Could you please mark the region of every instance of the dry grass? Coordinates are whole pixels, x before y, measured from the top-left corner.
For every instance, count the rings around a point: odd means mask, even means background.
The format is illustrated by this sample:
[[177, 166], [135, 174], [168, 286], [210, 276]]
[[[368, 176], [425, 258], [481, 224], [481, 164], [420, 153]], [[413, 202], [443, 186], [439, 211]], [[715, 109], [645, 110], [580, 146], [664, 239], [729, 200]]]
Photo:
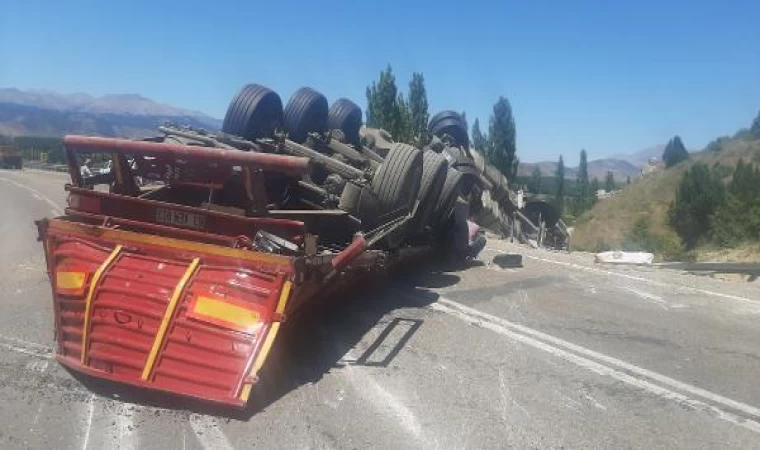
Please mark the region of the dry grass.
[[[651, 233], [670, 239], [677, 239], [667, 222], [667, 213], [670, 203], [674, 200], [676, 188], [683, 175], [693, 164], [700, 162], [711, 166], [718, 164], [725, 166], [734, 166], [740, 158], [760, 164], [760, 141], [732, 141], [727, 143], [721, 152], [709, 152], [705, 151], [692, 154], [689, 160], [668, 169], [660, 171], [637, 180], [610, 199], [601, 201], [591, 210], [580, 217], [575, 225], [571, 243], [572, 249], [588, 251], [599, 251], [609, 249], [623, 249], [625, 237], [629, 234], [636, 220], [642, 216], [649, 219]], [[701, 254], [697, 251], [697, 258], [702, 259]]]
[[705, 248], [701, 248], [696, 251], [696, 258], [698, 261], [721, 262], [733, 262], [756, 263], [760, 263], [760, 243], [754, 242], [752, 243], [747, 243], [736, 248], [715, 248], [711, 247]]

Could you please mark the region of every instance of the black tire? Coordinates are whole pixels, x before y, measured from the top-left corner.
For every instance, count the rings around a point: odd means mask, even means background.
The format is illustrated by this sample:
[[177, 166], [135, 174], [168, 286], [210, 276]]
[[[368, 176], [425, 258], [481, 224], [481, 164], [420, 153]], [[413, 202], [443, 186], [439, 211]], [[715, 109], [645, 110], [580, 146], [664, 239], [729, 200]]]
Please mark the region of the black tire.
[[385, 160], [378, 169], [371, 183], [372, 191], [377, 200], [377, 205], [380, 216], [385, 216], [391, 214], [393, 218], [409, 213], [416, 202], [420, 187], [423, 168], [422, 152], [413, 146], [401, 143], [394, 143], [391, 147]]
[[434, 226], [439, 227], [446, 223], [452, 212], [456, 201], [461, 191], [462, 179], [462, 174], [457, 169], [449, 168], [447, 172], [446, 178], [437, 203], [437, 214], [434, 220]]
[[248, 84], [241, 89], [232, 100], [226, 113], [222, 127], [222, 132], [242, 137], [249, 140], [254, 140], [260, 138], [272, 137], [276, 129], [281, 129], [283, 124], [283, 109], [280, 97], [273, 91], [263, 86], [255, 84]]
[[328, 112], [327, 127], [331, 130], [339, 130], [344, 134], [346, 144], [360, 145], [360, 140], [359, 131], [362, 125], [362, 111], [360, 107], [348, 99], [342, 98], [335, 101], [331, 106]]
[[437, 204], [447, 176], [448, 166], [448, 162], [444, 156], [431, 150], [427, 150], [423, 152], [423, 168], [420, 189], [418, 195], [419, 202], [417, 210], [415, 214], [414, 229], [417, 232], [422, 232], [429, 223], [431, 218], [437, 209]]
[[320, 93], [308, 87], [302, 87], [293, 94], [289, 100], [284, 110], [285, 126], [288, 133], [288, 138], [293, 141], [299, 143], [305, 142], [310, 132], [323, 133], [327, 130], [328, 105], [326, 97]]
[[[360, 198], [358, 210], [365, 230], [373, 229], [410, 213], [415, 205], [419, 191], [423, 167], [423, 160], [421, 151], [407, 144], [395, 143], [390, 149], [384, 162], [377, 170], [370, 186], [371, 195]], [[395, 249], [401, 245], [406, 237], [407, 226], [402, 226], [392, 232], [384, 238], [384, 243], [388, 248]]]
[[438, 113], [431, 118], [428, 129], [434, 135], [440, 138], [447, 135], [454, 139], [454, 144], [461, 147], [467, 147], [469, 144], [469, 138], [467, 128], [460, 114], [454, 111], [447, 110]]
[[428, 130], [432, 131], [433, 126], [440, 121], [446, 119], [455, 119], [464, 126], [464, 123], [461, 116], [458, 112], [451, 110], [444, 110], [432, 116], [429, 121], [429, 125]]

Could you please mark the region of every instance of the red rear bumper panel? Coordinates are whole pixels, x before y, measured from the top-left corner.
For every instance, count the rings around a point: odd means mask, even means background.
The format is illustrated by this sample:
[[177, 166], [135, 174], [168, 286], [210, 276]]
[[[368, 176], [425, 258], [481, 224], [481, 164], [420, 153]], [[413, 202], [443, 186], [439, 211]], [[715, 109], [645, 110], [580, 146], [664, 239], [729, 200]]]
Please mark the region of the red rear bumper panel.
[[238, 407], [244, 406], [280, 324], [290, 292], [291, 265], [286, 258], [263, 254], [250, 258], [252, 252], [194, 243], [189, 246], [180, 240], [152, 236], [143, 243], [132, 233], [52, 220], [44, 237], [54, 295], [58, 361], [72, 369], [96, 377]]

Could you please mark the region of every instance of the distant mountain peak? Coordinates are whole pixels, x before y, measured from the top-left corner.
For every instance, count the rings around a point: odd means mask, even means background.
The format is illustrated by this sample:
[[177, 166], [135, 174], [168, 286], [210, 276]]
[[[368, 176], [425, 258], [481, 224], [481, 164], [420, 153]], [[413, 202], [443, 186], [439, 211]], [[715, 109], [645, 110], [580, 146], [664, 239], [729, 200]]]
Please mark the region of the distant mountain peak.
[[651, 146], [632, 153], [627, 154], [613, 155], [611, 158], [622, 160], [640, 168], [645, 167], [649, 162], [653, 158], [661, 159], [663, 152], [665, 148], [665, 144], [661, 144], [659, 145]]
[[23, 90], [12, 88], [0, 88], [0, 134], [10, 135], [59, 136], [72, 133], [125, 137], [142, 137], [154, 135], [158, 132], [157, 127], [168, 120], [208, 129], [213, 130], [221, 128], [221, 121], [203, 113], [156, 102], [139, 94], [110, 94], [96, 97], [83, 93], [63, 94], [43, 89]]
[[[620, 182], [625, 180], [629, 176], [633, 178], [639, 175], [643, 167], [647, 165], [648, 158], [639, 163], [638, 152], [631, 155], [621, 155], [588, 161], [588, 174], [590, 179], [596, 178], [603, 180], [607, 173], [611, 171], [615, 179]], [[521, 163], [518, 167], [518, 176], [531, 176], [534, 169], [538, 167], [544, 177], [554, 176], [557, 168], [557, 161], [544, 161], [535, 163]], [[568, 165], [566, 160], [565, 175], [566, 179], [573, 179], [577, 177], [578, 171], [578, 167]]]
[[194, 117], [202, 120], [215, 121], [212, 117], [200, 112], [172, 106], [156, 102], [139, 94], [130, 93], [122, 94], [108, 94], [98, 97], [83, 93], [63, 94], [45, 89], [22, 90], [12, 87], [10, 88], [0, 88], [0, 103], [8, 103], [66, 112], [84, 112], [96, 114], [119, 114], [135, 116]]

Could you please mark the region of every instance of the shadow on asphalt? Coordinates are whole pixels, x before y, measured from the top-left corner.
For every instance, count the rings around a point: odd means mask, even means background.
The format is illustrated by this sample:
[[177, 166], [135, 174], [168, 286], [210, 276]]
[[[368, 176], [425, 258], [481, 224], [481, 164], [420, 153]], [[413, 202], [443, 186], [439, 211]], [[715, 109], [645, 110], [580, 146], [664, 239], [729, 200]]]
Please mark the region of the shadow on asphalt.
[[[448, 286], [459, 282], [460, 278], [455, 272], [483, 264], [473, 260], [467, 265], [456, 267], [446, 267], [439, 265], [428, 265], [414, 269], [404, 268], [386, 276], [368, 277], [351, 290], [330, 298], [317, 299], [295, 318], [290, 318], [283, 327], [260, 374], [260, 380], [254, 387], [247, 407], [243, 410], [236, 410], [199, 401], [117, 384], [72, 372], [71, 373], [91, 391], [103, 397], [149, 406], [190, 412], [246, 421], [290, 392], [303, 385], [317, 382], [332, 369], [347, 364], [377, 367], [387, 367], [424, 323], [421, 319], [397, 317], [390, 321], [366, 350], [353, 361], [344, 360], [347, 353], [390, 312], [403, 308], [422, 308], [436, 301], [439, 296], [427, 289]], [[406, 330], [393, 342], [388, 342], [389, 338], [395, 329]], [[391, 351], [376, 352], [382, 346]], [[374, 353], [386, 354], [382, 358]]]

